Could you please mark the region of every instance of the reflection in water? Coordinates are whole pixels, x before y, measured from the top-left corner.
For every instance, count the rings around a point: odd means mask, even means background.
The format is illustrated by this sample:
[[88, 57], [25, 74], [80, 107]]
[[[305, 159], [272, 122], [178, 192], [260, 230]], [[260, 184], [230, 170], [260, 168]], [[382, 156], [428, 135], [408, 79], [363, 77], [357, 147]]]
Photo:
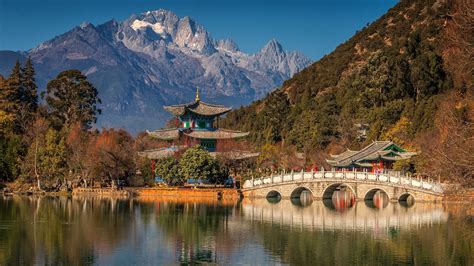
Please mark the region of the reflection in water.
[[[154, 198], [124, 199], [89, 197], [9, 197], [0, 199], [0, 265], [37, 264], [90, 264], [109, 265], [190, 264], [205, 263], [228, 264], [314, 264], [316, 260], [320, 264], [463, 264], [472, 265], [472, 239], [466, 233], [474, 230], [472, 223], [460, 222], [447, 214], [441, 205], [418, 203], [409, 209], [390, 202], [385, 208], [371, 208], [363, 204], [354, 204], [342, 213], [326, 207], [321, 201], [307, 202], [301, 196], [296, 206], [291, 200], [281, 200], [272, 204], [268, 200], [220, 201], [213, 199]], [[340, 194], [339, 199], [346, 201], [346, 197]]]
[[234, 213], [239, 211], [238, 202], [223, 202], [219, 201], [200, 203], [158, 201], [154, 202], [155, 208], [153, 217], [162, 230], [170, 246], [174, 245], [177, 253], [179, 262], [187, 264], [210, 262], [217, 262], [217, 254], [228, 255], [233, 248], [234, 239], [229, 230], [225, 230], [226, 226], [225, 221], [230, 219]]
[[397, 204], [392, 204], [390, 208], [378, 209], [369, 208], [363, 204], [355, 204], [353, 208], [347, 209], [344, 213], [334, 211], [326, 206], [326, 202], [315, 201], [313, 204], [304, 208], [300, 208], [291, 202], [283, 200], [277, 204], [268, 205], [264, 200], [258, 199], [250, 201], [244, 199], [243, 211], [244, 217], [251, 220], [258, 219], [263, 222], [269, 222], [292, 227], [298, 227], [315, 230], [335, 229], [361, 231], [368, 232], [379, 233], [381, 228], [403, 228], [408, 230], [426, 225], [443, 223], [447, 221], [448, 215], [441, 209], [441, 205], [429, 204], [418, 204], [411, 208], [407, 209]]
[[401, 196], [399, 200], [400, 204], [405, 207], [410, 207], [414, 205], [415, 204], [415, 200], [413, 196], [410, 194], [405, 194]]
[[313, 200], [312, 201], [312, 197], [301, 197], [297, 198], [291, 198], [290, 200], [293, 205], [300, 207], [306, 207], [312, 204]]
[[390, 200], [387, 194], [381, 190], [378, 190], [372, 194], [371, 197], [364, 199], [366, 206], [372, 208], [382, 209], [388, 206]]
[[278, 203], [281, 199], [281, 194], [277, 191], [270, 191], [267, 196], [267, 199], [269, 203]]
[[335, 190], [332, 194], [331, 198], [323, 199], [323, 203], [327, 208], [341, 212], [342, 212], [354, 206], [355, 202], [356, 202], [354, 193], [349, 189], [343, 189], [341, 190]]
[[305, 208], [299, 208], [288, 202], [282, 201], [277, 205], [268, 206], [260, 200], [244, 201], [242, 209], [244, 217], [250, 221], [258, 221], [256, 232], [263, 240], [265, 247], [268, 251], [279, 255], [282, 263], [287, 263], [295, 265], [309, 265], [313, 264], [328, 265], [340, 264], [389, 265], [407, 264], [450, 265], [456, 264], [467, 265], [472, 265], [473, 261], [472, 248], [473, 237], [465, 239], [466, 232], [474, 229], [472, 224], [467, 228], [459, 225], [463, 223], [449, 217], [440, 204], [418, 204], [409, 209], [403, 207], [396, 203], [392, 204], [383, 209], [368, 208], [363, 204], [357, 204], [343, 213], [331, 211], [318, 201]]
[[281, 197], [279, 196], [277, 197], [267, 197], [267, 201], [270, 203], [277, 203], [281, 201]]
[[73, 200], [67, 197], [30, 197], [26, 198], [14, 197], [0, 199], [0, 223], [1, 227], [0, 242], [0, 264], [28, 264], [89, 264], [95, 262], [94, 248], [99, 246], [102, 251], [110, 251], [127, 235], [132, 221], [128, 218], [128, 212], [134, 212], [128, 200], [101, 198], [80, 198]]

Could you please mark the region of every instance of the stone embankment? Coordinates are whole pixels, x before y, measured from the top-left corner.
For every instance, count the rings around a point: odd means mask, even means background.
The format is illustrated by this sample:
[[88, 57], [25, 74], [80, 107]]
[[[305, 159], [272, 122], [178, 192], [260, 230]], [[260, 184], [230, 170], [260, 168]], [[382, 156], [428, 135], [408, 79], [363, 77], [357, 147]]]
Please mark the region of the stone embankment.
[[133, 196], [133, 194], [131, 191], [124, 189], [103, 188], [102, 188], [74, 188], [72, 191], [72, 195], [83, 195], [104, 196], [121, 196], [119, 197], [126, 196]]
[[238, 199], [241, 197], [241, 193], [237, 189], [223, 188], [195, 188], [197, 189], [189, 188], [125, 188], [121, 189], [105, 188], [75, 188], [72, 192], [73, 195], [86, 195], [109, 196], [126, 196], [149, 197], [187, 197], [185, 198], [194, 197], [203, 197], [217, 199]]
[[223, 199], [238, 199], [242, 196], [239, 190], [228, 188], [166, 188], [137, 188], [135, 189], [130, 189], [136, 196], [143, 197], [157, 196], [180, 197], [205, 197]]

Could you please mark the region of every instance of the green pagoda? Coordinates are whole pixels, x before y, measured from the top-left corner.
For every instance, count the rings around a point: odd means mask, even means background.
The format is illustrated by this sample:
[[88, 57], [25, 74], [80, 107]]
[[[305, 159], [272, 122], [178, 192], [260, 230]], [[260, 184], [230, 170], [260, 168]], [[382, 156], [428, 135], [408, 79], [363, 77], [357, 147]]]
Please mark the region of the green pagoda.
[[[220, 105], [206, 103], [200, 100], [199, 91], [196, 89], [196, 96], [194, 101], [190, 103], [166, 106], [163, 108], [178, 119], [178, 126], [174, 128], [163, 129], [152, 131], [146, 131], [151, 136], [158, 139], [167, 141], [170, 143], [169, 147], [159, 149], [143, 151], [140, 155], [153, 159], [158, 159], [170, 156], [175, 152], [198, 144], [204, 147], [212, 154], [217, 152], [217, 147], [219, 142], [229, 140], [241, 138], [247, 136], [250, 132], [245, 132], [219, 128], [219, 116], [228, 112], [233, 108]], [[245, 157], [252, 157], [259, 154], [250, 154], [244, 151], [241, 155]], [[237, 153], [235, 156], [240, 157]]]

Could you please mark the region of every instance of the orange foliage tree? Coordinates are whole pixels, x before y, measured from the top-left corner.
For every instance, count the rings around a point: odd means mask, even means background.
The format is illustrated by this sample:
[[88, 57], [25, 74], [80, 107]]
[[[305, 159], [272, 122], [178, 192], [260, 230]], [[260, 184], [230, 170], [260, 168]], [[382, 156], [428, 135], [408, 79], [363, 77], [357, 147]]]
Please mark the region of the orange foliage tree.
[[136, 155], [133, 138], [124, 130], [104, 129], [102, 132], [91, 138], [86, 157], [87, 162], [85, 166], [92, 176], [103, 181], [121, 180], [126, 179], [134, 175], [135, 167]]

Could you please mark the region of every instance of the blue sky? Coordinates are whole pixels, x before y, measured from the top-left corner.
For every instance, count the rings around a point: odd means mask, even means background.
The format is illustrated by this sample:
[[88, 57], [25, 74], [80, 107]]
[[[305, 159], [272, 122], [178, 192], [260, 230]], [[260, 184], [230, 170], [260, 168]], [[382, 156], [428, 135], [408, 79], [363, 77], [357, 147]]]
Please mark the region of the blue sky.
[[131, 15], [162, 8], [173, 11], [180, 17], [189, 16], [207, 28], [214, 38], [233, 38], [243, 52], [254, 53], [274, 37], [283, 45], [285, 50], [298, 50], [315, 60], [330, 52], [339, 44], [352, 36], [359, 29], [378, 18], [399, 1], [391, 0], [354, 0], [350, 1], [334, 0], [290, 0], [286, 1], [252, 0], [111, 0], [0, 0], [0, 50], [27, 50], [86, 21], [95, 24], [101, 24], [111, 19], [124, 20]]

